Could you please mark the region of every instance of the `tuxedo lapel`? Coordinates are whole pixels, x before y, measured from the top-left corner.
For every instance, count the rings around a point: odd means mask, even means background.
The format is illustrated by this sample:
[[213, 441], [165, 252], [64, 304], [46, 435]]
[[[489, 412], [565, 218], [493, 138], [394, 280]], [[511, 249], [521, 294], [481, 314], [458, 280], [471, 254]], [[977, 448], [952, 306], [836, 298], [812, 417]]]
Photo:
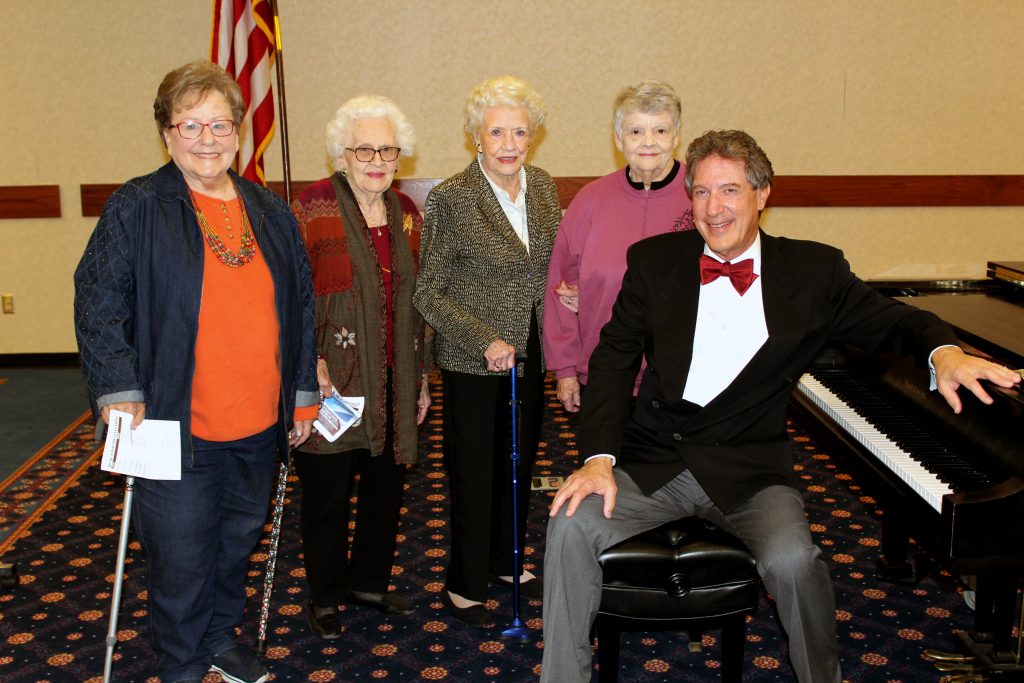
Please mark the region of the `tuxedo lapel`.
[[807, 328], [810, 314], [810, 294], [801, 289], [793, 271], [794, 266], [799, 265], [791, 263], [780, 250], [778, 239], [762, 234], [762, 270], [765, 274], [762, 289], [766, 321], [769, 339], [752, 361], [759, 361], [762, 354], [772, 357], [779, 351], [784, 352], [799, 340], [803, 338]]
[[653, 356], [657, 361], [657, 369], [666, 397], [670, 400], [681, 399], [691, 364], [700, 288], [698, 261], [704, 245], [703, 240], [692, 240], [680, 252], [674, 266], [663, 280], [663, 285], [656, 290], [655, 299], [656, 313], [652, 333], [654, 352]]

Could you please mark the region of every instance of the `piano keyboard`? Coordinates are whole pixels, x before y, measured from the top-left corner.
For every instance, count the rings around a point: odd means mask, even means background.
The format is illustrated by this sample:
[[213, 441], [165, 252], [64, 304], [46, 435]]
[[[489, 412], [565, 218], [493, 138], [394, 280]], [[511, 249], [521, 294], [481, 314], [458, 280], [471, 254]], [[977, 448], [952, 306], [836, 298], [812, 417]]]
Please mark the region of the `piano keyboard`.
[[884, 465], [910, 487], [936, 511], [941, 512], [943, 496], [954, 492], [950, 485], [940, 480], [938, 476], [927, 469], [915, 458], [848, 405], [827, 387], [810, 374], [803, 374], [796, 388], [869, 451]]

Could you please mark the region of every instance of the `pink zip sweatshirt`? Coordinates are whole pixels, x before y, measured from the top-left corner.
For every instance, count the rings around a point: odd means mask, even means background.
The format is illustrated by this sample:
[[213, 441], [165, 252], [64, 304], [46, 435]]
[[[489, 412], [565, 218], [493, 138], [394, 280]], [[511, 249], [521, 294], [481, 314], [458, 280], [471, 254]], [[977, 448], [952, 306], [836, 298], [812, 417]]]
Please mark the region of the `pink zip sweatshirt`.
[[[548, 271], [543, 330], [543, 342], [546, 365], [559, 379], [578, 375], [581, 384], [586, 384], [589, 357], [598, 343], [600, 330], [609, 319], [625, 273], [627, 247], [644, 238], [669, 232], [694, 229], [691, 202], [685, 190], [685, 168], [681, 163], [674, 176], [662, 187], [658, 182], [649, 190], [637, 189], [628, 181], [626, 169], [621, 169], [591, 182], [578, 192], [565, 213], [559, 227]], [[561, 280], [579, 286], [579, 314], [574, 313], [561, 304], [554, 291]]]

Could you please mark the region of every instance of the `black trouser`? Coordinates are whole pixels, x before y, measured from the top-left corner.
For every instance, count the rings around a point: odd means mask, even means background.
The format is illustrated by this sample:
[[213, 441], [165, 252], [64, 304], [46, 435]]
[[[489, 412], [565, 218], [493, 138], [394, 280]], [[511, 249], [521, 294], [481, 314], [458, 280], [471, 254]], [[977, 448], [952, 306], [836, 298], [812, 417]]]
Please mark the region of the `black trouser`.
[[[384, 450], [380, 456], [372, 457], [368, 449], [358, 449], [335, 454], [295, 453], [295, 467], [302, 485], [301, 527], [305, 569], [312, 604], [319, 607], [335, 606], [340, 603], [346, 590], [375, 593], [387, 592], [393, 564], [406, 467], [394, 461], [390, 381], [386, 398], [388, 404]], [[350, 504], [356, 473], [359, 477], [355, 527], [349, 559], [349, 530]]]
[[[510, 451], [510, 382], [507, 373], [482, 376], [443, 370], [444, 406], [444, 455], [450, 493], [451, 549], [446, 579], [446, 588], [466, 598], [482, 602], [486, 600], [488, 574], [508, 576], [513, 574], [512, 493]], [[543, 402], [543, 380], [539, 336], [535, 319], [531, 323], [524, 374], [516, 383], [522, 409], [520, 427], [518, 479], [518, 540], [520, 551], [524, 548], [531, 473], [539, 440]]]

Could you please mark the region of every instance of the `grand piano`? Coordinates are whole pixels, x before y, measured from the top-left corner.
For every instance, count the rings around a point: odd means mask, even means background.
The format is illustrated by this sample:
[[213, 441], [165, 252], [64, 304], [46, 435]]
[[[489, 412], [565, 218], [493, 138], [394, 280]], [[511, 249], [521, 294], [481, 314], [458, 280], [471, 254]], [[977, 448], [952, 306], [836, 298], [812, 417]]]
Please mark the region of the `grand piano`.
[[[940, 662], [937, 666], [973, 672], [958, 680], [1024, 680], [1020, 640], [1014, 638], [1018, 591], [1024, 571], [1024, 395], [1020, 390], [986, 386], [996, 403], [987, 407], [961, 388], [964, 410], [956, 416], [937, 392], [928, 392], [928, 370], [906, 358], [884, 355], [868, 356], [853, 349], [829, 349], [800, 381], [793, 403], [798, 422], [863, 461], [867, 487], [883, 508], [882, 551], [879, 560], [879, 578], [905, 583], [915, 583], [923, 569], [917, 560], [930, 554], [956, 575], [972, 580], [976, 593], [974, 629], [959, 635], [959, 655], [935, 655], [958, 663]], [[966, 350], [1015, 369], [1024, 369], [1024, 264], [990, 264], [987, 280], [931, 282], [874, 282], [876, 289], [896, 299], [935, 313], [954, 327]], [[919, 556], [908, 553], [910, 536], [928, 552]]]

